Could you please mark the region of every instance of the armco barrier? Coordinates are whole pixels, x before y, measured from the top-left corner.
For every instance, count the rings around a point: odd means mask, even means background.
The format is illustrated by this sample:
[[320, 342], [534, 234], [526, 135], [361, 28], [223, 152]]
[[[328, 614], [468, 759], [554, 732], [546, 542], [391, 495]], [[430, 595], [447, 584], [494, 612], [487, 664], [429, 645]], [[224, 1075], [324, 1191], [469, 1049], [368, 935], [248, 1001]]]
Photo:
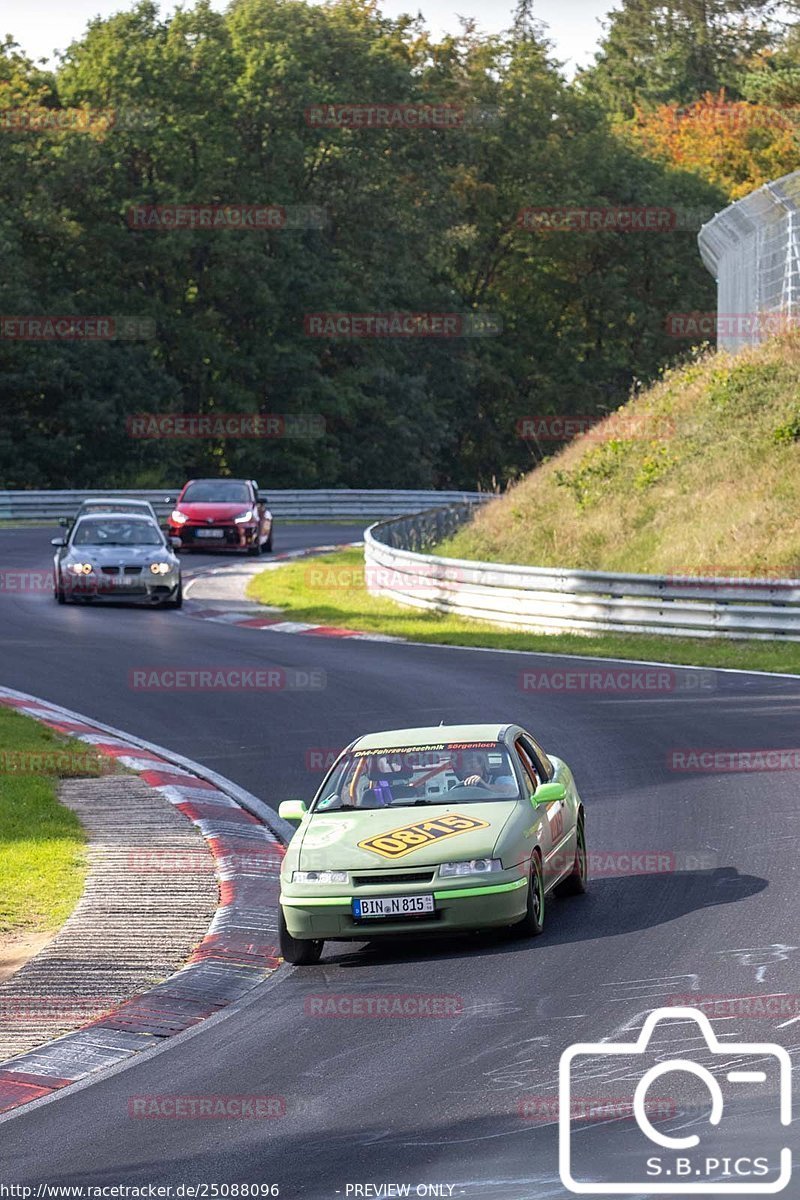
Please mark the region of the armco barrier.
[[367, 586], [373, 594], [386, 596], [404, 604], [541, 632], [633, 632], [695, 637], [719, 637], [776, 640], [800, 640], [800, 579], [704, 578], [687, 576], [655, 576], [519, 566], [443, 558], [419, 552], [455, 530], [474, 510], [469, 502], [374, 524], [364, 533]]
[[[338, 489], [339, 488], [310, 490], [288, 489], [265, 489], [270, 509], [277, 519], [359, 519], [370, 520], [411, 512], [437, 504], [445, 505], [478, 501], [487, 498], [479, 493], [450, 491]], [[73, 515], [81, 500], [93, 497], [128, 497], [150, 500], [159, 516], [165, 516], [170, 512], [180, 487], [157, 490], [109, 489], [47, 491], [0, 491], [0, 520], [55, 520]]]

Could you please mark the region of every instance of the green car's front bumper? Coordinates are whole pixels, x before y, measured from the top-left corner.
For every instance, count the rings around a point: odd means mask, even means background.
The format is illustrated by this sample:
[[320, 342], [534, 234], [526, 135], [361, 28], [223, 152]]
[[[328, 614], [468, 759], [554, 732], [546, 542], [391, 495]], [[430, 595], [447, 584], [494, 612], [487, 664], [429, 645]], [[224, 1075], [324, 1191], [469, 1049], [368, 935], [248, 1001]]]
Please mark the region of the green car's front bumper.
[[[381, 918], [357, 921], [352, 915], [352, 895], [323, 896], [292, 895], [291, 884], [281, 895], [280, 900], [288, 932], [297, 939], [354, 939], [365, 940], [392, 934], [445, 934], [458, 931], [510, 925], [522, 918], [526, 911], [528, 878], [518, 878], [495, 884], [485, 884], [461, 878], [453, 881], [452, 886], [442, 886], [442, 879], [426, 889], [415, 888], [412, 892], [396, 888], [409, 894], [423, 890], [433, 892], [435, 909], [433, 914], [396, 920]], [[358, 898], [387, 894], [387, 888], [372, 891], [358, 890]]]

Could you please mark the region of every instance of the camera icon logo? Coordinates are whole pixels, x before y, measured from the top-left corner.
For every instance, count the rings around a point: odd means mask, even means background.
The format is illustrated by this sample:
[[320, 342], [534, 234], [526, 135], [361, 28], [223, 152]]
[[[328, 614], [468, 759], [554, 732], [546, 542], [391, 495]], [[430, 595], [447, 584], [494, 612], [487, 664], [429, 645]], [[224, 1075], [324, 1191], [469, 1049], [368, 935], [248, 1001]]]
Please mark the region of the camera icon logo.
[[[568, 1190], [579, 1195], [657, 1195], [702, 1194], [755, 1196], [782, 1192], [792, 1178], [792, 1152], [788, 1146], [770, 1156], [726, 1158], [714, 1154], [713, 1145], [702, 1147], [699, 1135], [674, 1136], [656, 1129], [647, 1113], [647, 1096], [650, 1086], [667, 1074], [683, 1072], [702, 1081], [710, 1096], [707, 1120], [712, 1130], [722, 1123], [726, 1101], [735, 1099], [737, 1084], [777, 1084], [780, 1126], [791, 1125], [791, 1062], [788, 1052], [778, 1044], [719, 1042], [708, 1017], [697, 1009], [685, 1007], [660, 1008], [649, 1015], [636, 1042], [581, 1043], [569, 1047], [561, 1056], [559, 1072], [559, 1166], [561, 1181]], [[642, 1072], [633, 1095], [633, 1115], [639, 1130], [647, 1140], [643, 1145], [641, 1177], [630, 1180], [580, 1179], [572, 1120], [575, 1076], [582, 1058], [592, 1057], [592, 1074], [597, 1074], [597, 1059], [607, 1055], [610, 1068], [637, 1074], [649, 1047], [657, 1026], [662, 1022], [694, 1021], [705, 1041], [708, 1057], [719, 1056], [719, 1071], [684, 1057], [662, 1060]], [[591, 1175], [597, 1176], [597, 1161], [591, 1164]]]

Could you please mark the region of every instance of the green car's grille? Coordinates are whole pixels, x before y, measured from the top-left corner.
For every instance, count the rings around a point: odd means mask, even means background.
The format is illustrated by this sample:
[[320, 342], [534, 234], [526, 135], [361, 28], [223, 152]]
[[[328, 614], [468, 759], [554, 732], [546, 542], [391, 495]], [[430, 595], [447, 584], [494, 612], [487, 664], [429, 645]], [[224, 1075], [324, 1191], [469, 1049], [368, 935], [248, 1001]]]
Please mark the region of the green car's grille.
[[431, 871], [419, 873], [396, 873], [382, 872], [378, 874], [353, 875], [353, 885], [357, 887], [374, 886], [387, 884], [389, 885], [419, 883], [431, 883], [435, 874]]

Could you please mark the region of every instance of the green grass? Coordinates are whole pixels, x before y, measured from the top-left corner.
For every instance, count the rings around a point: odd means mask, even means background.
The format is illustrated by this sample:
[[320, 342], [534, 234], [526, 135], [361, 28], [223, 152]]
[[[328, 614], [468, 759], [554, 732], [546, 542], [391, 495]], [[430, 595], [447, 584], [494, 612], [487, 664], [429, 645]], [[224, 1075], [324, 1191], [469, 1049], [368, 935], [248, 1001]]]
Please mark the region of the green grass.
[[655, 574], [790, 577], [800, 573], [800, 333], [790, 333], [736, 355], [708, 352], [689, 364], [665, 372], [661, 380], [562, 449], [551, 444], [552, 456], [497, 500], [488, 503], [469, 524], [436, 551], [446, 556], [544, 566]]
[[417, 642], [626, 659], [757, 670], [800, 673], [800, 643], [746, 642], [721, 639], [710, 640], [637, 635], [611, 635], [541, 634], [501, 630], [486, 623], [407, 608], [367, 593], [363, 577], [363, 552], [357, 548], [264, 571], [250, 582], [248, 596], [282, 611], [292, 620], [392, 635]]
[[77, 817], [57, 801], [56, 788], [60, 778], [98, 775], [109, 768], [82, 743], [56, 734], [32, 719], [0, 705], [0, 917], [0, 934], [14, 932], [27, 933], [55, 931], [69, 916], [82, 893], [86, 871], [85, 834]]

